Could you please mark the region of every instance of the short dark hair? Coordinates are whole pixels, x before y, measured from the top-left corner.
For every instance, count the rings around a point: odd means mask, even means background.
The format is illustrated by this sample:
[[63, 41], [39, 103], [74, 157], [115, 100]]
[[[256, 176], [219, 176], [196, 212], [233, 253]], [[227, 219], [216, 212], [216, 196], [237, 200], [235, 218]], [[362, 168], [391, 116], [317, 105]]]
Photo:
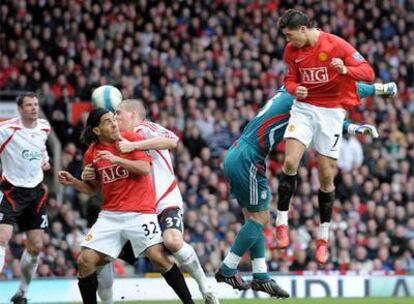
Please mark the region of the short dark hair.
[[37, 94], [34, 92], [25, 92], [21, 94], [16, 98], [16, 102], [19, 107], [23, 106], [24, 98], [28, 97], [33, 98], [38, 98]]
[[304, 26], [308, 28], [312, 28], [314, 27], [314, 23], [309, 18], [306, 14], [301, 11], [294, 9], [289, 9], [282, 15], [280, 19], [278, 24], [280, 29], [282, 30], [286, 28], [289, 29], [295, 30], [302, 26]]
[[99, 126], [101, 117], [106, 114], [111, 112], [110, 111], [102, 108], [96, 108], [90, 112], [88, 117], [87, 119], [86, 126], [81, 136], [81, 140], [84, 144], [88, 145], [92, 143], [97, 141], [98, 139], [96, 135], [93, 131], [93, 128]]

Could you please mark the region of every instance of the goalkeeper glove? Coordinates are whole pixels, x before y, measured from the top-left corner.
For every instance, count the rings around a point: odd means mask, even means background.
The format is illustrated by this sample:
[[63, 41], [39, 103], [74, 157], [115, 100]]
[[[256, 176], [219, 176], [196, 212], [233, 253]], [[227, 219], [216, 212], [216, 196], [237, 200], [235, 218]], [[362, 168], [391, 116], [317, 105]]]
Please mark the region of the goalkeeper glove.
[[362, 125], [354, 124], [350, 124], [348, 127], [348, 133], [352, 135], [368, 135], [373, 137], [374, 138], [378, 138], [379, 136], [379, 134], [375, 126], [374, 126], [367, 124]]
[[375, 95], [380, 96], [389, 97], [393, 97], [397, 95], [398, 88], [395, 82], [390, 82], [388, 83], [383, 84], [379, 83], [375, 83], [374, 85], [375, 89]]

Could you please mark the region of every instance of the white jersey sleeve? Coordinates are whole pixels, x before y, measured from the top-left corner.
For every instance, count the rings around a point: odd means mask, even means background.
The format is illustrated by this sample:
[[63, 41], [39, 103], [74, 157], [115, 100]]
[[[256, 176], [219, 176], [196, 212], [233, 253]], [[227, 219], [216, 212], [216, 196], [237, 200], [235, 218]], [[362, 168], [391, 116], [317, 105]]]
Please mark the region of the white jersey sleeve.
[[15, 119], [11, 119], [1, 122], [0, 125], [0, 147], [4, 146], [3, 145], [9, 138], [13, 132], [13, 130], [11, 127], [15, 126], [17, 123], [17, 118], [13, 118]]
[[[168, 150], [149, 150], [152, 160], [151, 174], [156, 195], [157, 215], [167, 208], [176, 207], [182, 208], [183, 203], [181, 194], [176, 181], [170, 154]], [[158, 124], [148, 121], [144, 121], [136, 127], [135, 131], [146, 139], [158, 137], [163, 137], [175, 139], [178, 141], [179, 139], [174, 133]]]
[[138, 129], [142, 131], [141, 132], [142, 136], [147, 139], [150, 138], [158, 137], [162, 137], [174, 139], [178, 141], [179, 139], [177, 135], [171, 131], [156, 123], [155, 123], [148, 121], [143, 121], [138, 127]]

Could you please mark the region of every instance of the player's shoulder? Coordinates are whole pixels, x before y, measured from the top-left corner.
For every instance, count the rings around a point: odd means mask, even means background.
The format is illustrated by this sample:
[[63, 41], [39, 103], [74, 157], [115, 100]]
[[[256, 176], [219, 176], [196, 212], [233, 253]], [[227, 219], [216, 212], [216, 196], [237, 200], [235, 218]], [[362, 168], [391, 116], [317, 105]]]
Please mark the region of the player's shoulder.
[[96, 145], [97, 144], [93, 143], [92, 144], [91, 143], [85, 152], [84, 155], [91, 154], [92, 154], [96, 147]]
[[42, 131], [43, 131], [47, 133], [49, 133], [51, 129], [50, 123], [45, 119], [39, 118], [38, 121], [38, 128]]
[[140, 127], [144, 129], [148, 129], [152, 131], [156, 131], [163, 128], [160, 124], [146, 120], [145, 120], [141, 122], [138, 127]]
[[16, 118], [13, 118], [0, 122], [0, 129], [6, 129], [11, 128], [9, 129], [17, 128], [21, 128], [21, 126], [20, 121], [18, 117], [14, 117]]
[[97, 144], [94, 143], [90, 144], [86, 151], [85, 151], [83, 156], [84, 160], [92, 160], [94, 156], [94, 154], [96, 150], [96, 145]]
[[324, 41], [329, 44], [334, 44], [338, 43], [345, 42], [345, 40], [339, 36], [338, 36], [334, 34], [325, 32], [321, 32], [321, 36]]
[[50, 124], [48, 120], [41, 118], [40, 119], [39, 117], [38, 122], [41, 127], [48, 127], [50, 130]]
[[128, 132], [125, 131], [121, 132], [121, 137], [126, 139], [130, 141], [135, 141], [144, 139], [139, 133], [135, 132]]

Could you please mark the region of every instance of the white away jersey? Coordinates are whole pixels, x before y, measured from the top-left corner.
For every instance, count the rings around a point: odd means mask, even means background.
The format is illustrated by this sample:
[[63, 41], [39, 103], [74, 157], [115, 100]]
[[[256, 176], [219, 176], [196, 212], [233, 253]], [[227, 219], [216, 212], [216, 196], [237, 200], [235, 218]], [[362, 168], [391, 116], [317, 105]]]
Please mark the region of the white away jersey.
[[49, 160], [46, 148], [46, 141], [50, 131], [50, 126], [47, 120], [42, 119], [38, 119], [36, 128], [25, 128], [18, 117], [9, 120], [5, 121], [0, 124], [0, 156], [2, 167], [2, 177], [15, 186], [19, 187], [32, 188], [42, 182], [44, 175], [41, 166]]
[[[151, 174], [156, 195], [157, 215], [167, 208], [176, 206], [182, 208], [183, 203], [181, 194], [176, 181], [170, 154], [168, 150], [150, 150], [149, 152], [152, 159], [152, 174]], [[147, 139], [157, 137], [162, 137], [173, 138], [179, 140], [177, 136], [174, 133], [158, 124], [147, 121], [143, 121], [135, 128], [135, 132]]]

